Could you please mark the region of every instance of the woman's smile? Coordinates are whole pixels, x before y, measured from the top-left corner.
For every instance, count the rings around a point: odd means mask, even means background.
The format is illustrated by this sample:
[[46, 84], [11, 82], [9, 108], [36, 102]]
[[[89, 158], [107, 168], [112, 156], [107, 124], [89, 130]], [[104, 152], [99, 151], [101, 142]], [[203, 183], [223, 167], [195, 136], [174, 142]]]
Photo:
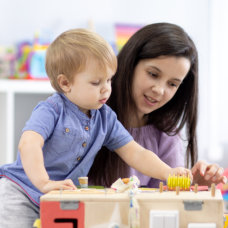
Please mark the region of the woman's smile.
[[158, 101], [148, 96], [144, 95], [144, 98], [146, 99], [144, 99], [147, 105], [148, 104], [149, 106], [153, 106], [158, 103]]

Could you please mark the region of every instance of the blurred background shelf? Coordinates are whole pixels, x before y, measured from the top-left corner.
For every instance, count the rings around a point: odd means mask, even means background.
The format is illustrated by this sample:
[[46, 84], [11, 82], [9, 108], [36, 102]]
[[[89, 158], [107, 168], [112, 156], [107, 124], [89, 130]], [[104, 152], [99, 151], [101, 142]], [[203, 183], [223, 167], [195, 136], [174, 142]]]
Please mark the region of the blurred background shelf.
[[54, 92], [48, 80], [16, 80], [0, 79], [0, 108], [1, 106], [0, 116], [0, 165], [13, 162], [15, 160], [17, 151], [17, 147], [21, 133], [22, 128], [29, 117], [33, 109], [39, 101], [44, 100]]
[[0, 92], [3, 93], [3, 92], [10, 93], [10, 92], [15, 93], [51, 93], [54, 91], [50, 84], [49, 80], [24, 80], [18, 79], [13, 80], [5, 79], [0, 79]]

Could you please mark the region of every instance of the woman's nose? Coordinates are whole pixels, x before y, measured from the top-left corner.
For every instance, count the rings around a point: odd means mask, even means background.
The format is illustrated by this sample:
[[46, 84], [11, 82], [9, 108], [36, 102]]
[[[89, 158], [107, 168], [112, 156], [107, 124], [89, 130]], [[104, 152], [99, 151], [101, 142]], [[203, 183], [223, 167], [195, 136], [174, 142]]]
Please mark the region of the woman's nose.
[[159, 95], [163, 95], [165, 90], [164, 86], [162, 85], [154, 85], [156, 86], [152, 87], [152, 90]]

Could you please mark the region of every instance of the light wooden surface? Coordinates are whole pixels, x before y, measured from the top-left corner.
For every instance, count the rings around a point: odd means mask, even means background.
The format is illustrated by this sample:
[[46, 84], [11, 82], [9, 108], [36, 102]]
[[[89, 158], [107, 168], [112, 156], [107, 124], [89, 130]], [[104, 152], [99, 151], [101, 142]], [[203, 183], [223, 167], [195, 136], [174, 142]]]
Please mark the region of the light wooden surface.
[[[140, 220], [140, 227], [149, 227], [150, 215], [150, 210], [161, 211], [159, 210], [172, 211], [178, 211], [179, 227], [183, 228], [187, 228], [189, 223], [215, 223], [217, 227], [223, 227], [223, 199], [220, 190], [217, 189], [213, 198], [210, 191], [203, 191], [195, 193], [194, 191], [180, 191], [177, 196], [175, 191], [164, 191], [160, 194], [159, 189], [155, 190], [154, 189], [148, 190], [148, 189], [135, 195], [135, 199], [137, 200], [139, 206]], [[85, 227], [87, 228], [103, 224], [107, 225], [112, 223], [113, 215], [117, 216], [122, 225], [128, 225], [128, 217], [130, 201], [129, 194], [127, 193], [116, 193], [110, 189], [79, 189], [72, 191], [53, 191], [41, 197], [41, 202], [52, 201], [64, 202], [71, 201], [79, 201], [85, 203]], [[202, 202], [202, 208], [199, 210], [194, 210], [190, 211], [186, 209], [184, 205], [186, 201]]]

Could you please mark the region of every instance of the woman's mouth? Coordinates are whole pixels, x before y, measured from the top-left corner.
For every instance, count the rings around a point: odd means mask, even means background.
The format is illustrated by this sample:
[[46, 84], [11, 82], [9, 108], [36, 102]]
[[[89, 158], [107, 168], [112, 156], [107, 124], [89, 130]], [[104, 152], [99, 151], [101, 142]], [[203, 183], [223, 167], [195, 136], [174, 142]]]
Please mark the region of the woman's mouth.
[[145, 101], [147, 104], [152, 106], [156, 104], [158, 101], [152, 98], [145, 95], [144, 94]]

